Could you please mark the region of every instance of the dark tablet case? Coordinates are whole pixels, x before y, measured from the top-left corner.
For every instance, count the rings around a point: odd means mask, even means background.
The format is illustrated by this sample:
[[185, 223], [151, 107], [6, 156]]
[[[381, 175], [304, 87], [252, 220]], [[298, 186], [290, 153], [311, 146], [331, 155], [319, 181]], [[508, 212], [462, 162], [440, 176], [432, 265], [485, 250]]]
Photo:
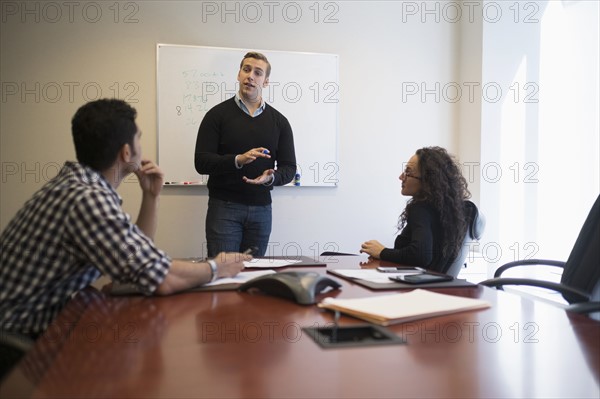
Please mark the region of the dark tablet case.
[[450, 281], [437, 282], [417, 284], [412, 284], [397, 282], [390, 280], [389, 283], [379, 283], [355, 278], [351, 278], [339, 273], [334, 268], [326, 272], [373, 290], [393, 290], [404, 289], [427, 288], [455, 288], [474, 287], [477, 285], [462, 279], [454, 279]]

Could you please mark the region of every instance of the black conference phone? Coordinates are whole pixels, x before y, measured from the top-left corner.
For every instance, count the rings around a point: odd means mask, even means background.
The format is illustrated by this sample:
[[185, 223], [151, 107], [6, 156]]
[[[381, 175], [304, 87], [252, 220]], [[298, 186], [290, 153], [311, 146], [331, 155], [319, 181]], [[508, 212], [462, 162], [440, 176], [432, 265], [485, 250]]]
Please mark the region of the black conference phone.
[[314, 304], [316, 295], [324, 291], [328, 288], [339, 289], [342, 285], [335, 280], [316, 272], [304, 272], [289, 271], [275, 273], [255, 278], [243, 284], [239, 288], [240, 291], [247, 291], [251, 289], [257, 289], [267, 294], [282, 297], [304, 305]]

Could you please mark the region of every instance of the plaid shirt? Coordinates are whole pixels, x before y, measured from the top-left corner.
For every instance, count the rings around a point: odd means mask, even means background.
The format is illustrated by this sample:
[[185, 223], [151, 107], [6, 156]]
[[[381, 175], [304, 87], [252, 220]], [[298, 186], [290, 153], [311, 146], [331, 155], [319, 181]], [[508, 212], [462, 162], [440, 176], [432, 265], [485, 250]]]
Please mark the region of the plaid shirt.
[[0, 237], [0, 326], [7, 330], [33, 334], [42, 333], [72, 295], [90, 284], [103, 273], [120, 282], [134, 283], [144, 293], [151, 294], [164, 279], [170, 268], [171, 260], [165, 253], [155, 247], [154, 243], [135, 225], [121, 207], [122, 199], [104, 178], [92, 169], [77, 163], [66, 162], [58, 175], [47, 183], [29, 200], [8, 225]]

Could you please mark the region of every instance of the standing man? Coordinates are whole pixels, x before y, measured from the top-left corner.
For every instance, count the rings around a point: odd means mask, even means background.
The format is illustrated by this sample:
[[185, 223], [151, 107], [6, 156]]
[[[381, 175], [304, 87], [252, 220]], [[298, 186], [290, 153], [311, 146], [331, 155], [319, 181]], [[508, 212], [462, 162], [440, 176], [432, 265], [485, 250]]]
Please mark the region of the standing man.
[[208, 182], [209, 197], [206, 221], [206, 235], [209, 257], [223, 251], [241, 252], [253, 247], [257, 249], [254, 255], [263, 256], [267, 249], [272, 225], [271, 198], [270, 192], [274, 186], [284, 185], [292, 181], [296, 171], [296, 163], [292, 129], [287, 119], [279, 112], [265, 102], [262, 96], [262, 89], [268, 86], [271, 67], [266, 57], [261, 53], [249, 52], [242, 59], [237, 79], [241, 86], [235, 96], [213, 107], [204, 117], [199, 128], [195, 151], [195, 166], [198, 173], [210, 175]]
[[[0, 326], [3, 331], [19, 332], [34, 338], [43, 332], [72, 295], [83, 289], [104, 273], [116, 281], [135, 284], [145, 294], [167, 295], [209, 282], [218, 278], [236, 275], [243, 267], [243, 261], [251, 259], [248, 255], [225, 253], [205, 262], [195, 263], [172, 259], [154, 244], [153, 239], [157, 226], [157, 216], [160, 192], [163, 185], [163, 172], [152, 161], [142, 158], [141, 133], [135, 122], [136, 110], [123, 101], [114, 99], [103, 99], [84, 104], [76, 113], [72, 121], [72, 133], [78, 162], [66, 162], [56, 177], [47, 182], [23, 207], [10, 222], [0, 236]], [[125, 177], [132, 173], [138, 177], [143, 199], [136, 223], [121, 208], [121, 198], [115, 191]]]

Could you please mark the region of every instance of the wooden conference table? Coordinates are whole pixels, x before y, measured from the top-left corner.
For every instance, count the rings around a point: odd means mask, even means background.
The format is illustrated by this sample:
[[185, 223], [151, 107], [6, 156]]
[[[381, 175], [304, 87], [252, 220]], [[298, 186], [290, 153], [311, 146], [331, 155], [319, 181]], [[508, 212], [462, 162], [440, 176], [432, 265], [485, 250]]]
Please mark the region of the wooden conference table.
[[[332, 325], [333, 314], [314, 306], [302, 306], [280, 298], [230, 291], [185, 293], [167, 297], [111, 297], [92, 289], [85, 290], [71, 301], [32, 350], [0, 385], [0, 397], [147, 398], [161, 397], [250, 398], [356, 398], [419, 397], [476, 398], [541, 397], [600, 398], [600, 324], [584, 316], [572, 314], [548, 304], [479, 286], [471, 288], [436, 289], [437, 292], [485, 299], [493, 303], [490, 309], [460, 313], [392, 326], [390, 330], [406, 339], [407, 344], [350, 348], [323, 349], [302, 331], [302, 327]], [[372, 291], [350, 282], [334, 277], [343, 284], [342, 290], [322, 295], [346, 298], [388, 294], [395, 291]], [[359, 257], [327, 258], [327, 268], [353, 268], [378, 266], [378, 260], [365, 266]], [[342, 326], [363, 323], [343, 315], [338, 322]], [[313, 271], [326, 272], [326, 267], [311, 267]]]

